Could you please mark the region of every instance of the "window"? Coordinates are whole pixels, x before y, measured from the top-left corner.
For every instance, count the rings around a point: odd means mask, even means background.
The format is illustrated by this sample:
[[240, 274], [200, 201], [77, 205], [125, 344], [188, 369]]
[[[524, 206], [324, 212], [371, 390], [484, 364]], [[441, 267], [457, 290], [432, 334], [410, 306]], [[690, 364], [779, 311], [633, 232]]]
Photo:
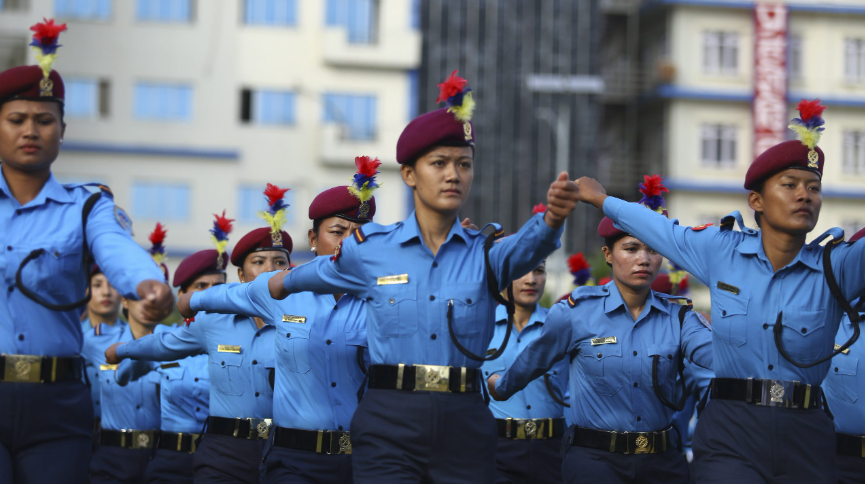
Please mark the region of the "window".
[[706, 124], [702, 126], [701, 142], [701, 146], [703, 165], [707, 167], [718, 168], [728, 168], [736, 166], [737, 133], [737, 129], [735, 125], [712, 124]]
[[848, 82], [859, 83], [865, 83], [865, 39], [860, 38], [858, 39], [845, 39], [845, 74]]
[[192, 21], [192, 0], [137, 0], [136, 16], [138, 20], [147, 21], [164, 22], [187, 23]]
[[326, 24], [330, 26], [338, 26], [345, 27], [348, 31], [348, 43], [369, 44], [376, 42], [376, 36], [378, 9], [378, 0], [327, 0]]
[[407, 73], [409, 90], [408, 91], [408, 119], [412, 120], [418, 115], [419, 95], [419, 74], [417, 70], [409, 70]]
[[843, 173], [851, 175], [865, 175], [865, 132], [861, 131], [845, 131], [843, 135]]
[[267, 125], [290, 125], [295, 123], [296, 95], [292, 91], [258, 90], [243, 89], [241, 93], [241, 121]]
[[802, 60], [803, 52], [802, 37], [797, 35], [792, 35], [789, 37], [788, 48], [788, 67], [789, 77], [792, 79], [801, 79], [802, 75]]
[[155, 220], [168, 222], [173, 221], [185, 221], [189, 220], [190, 196], [190, 187], [185, 184], [179, 184], [148, 182], [134, 182], [132, 186], [132, 218]]
[[715, 75], [738, 75], [739, 34], [734, 32], [708, 31], [703, 33], [703, 58], [704, 73]]
[[[259, 212], [267, 209], [267, 203], [266, 198], [263, 193], [263, 184], [254, 186], [240, 186], [238, 193], [238, 204], [237, 219], [239, 223], [254, 224], [266, 224], [258, 215]], [[284, 200], [289, 206], [285, 213], [286, 215], [286, 225], [291, 225], [293, 222], [293, 210], [291, 206], [293, 203], [293, 193], [290, 189], [285, 195]]]
[[160, 83], [140, 82], [135, 87], [135, 105], [134, 110], [136, 118], [144, 120], [177, 121], [188, 121], [192, 119], [193, 99], [192, 87], [186, 85], [164, 84]]
[[283, 26], [297, 26], [297, 0], [246, 0], [244, 10], [244, 20], [246, 24]]
[[71, 118], [92, 118], [107, 117], [108, 111], [109, 85], [107, 81], [101, 81], [97, 79], [77, 78], [73, 78], [65, 81], [65, 115]]
[[22, 11], [28, 9], [28, 4], [27, 0], [0, 0], [0, 11]]
[[111, 17], [112, 4], [111, 0], [55, 0], [55, 13], [56, 17], [61, 18], [89, 20], [107, 20]]
[[343, 129], [341, 134], [343, 139], [356, 140], [373, 140], [376, 135], [376, 97], [370, 96], [329, 93], [324, 95], [323, 100], [324, 109], [323, 118], [324, 123], [334, 123], [340, 125]]
[[411, 0], [411, 9], [410, 16], [411, 14], [410, 22], [411, 28], [416, 30], [420, 30], [421, 26], [421, 0]]

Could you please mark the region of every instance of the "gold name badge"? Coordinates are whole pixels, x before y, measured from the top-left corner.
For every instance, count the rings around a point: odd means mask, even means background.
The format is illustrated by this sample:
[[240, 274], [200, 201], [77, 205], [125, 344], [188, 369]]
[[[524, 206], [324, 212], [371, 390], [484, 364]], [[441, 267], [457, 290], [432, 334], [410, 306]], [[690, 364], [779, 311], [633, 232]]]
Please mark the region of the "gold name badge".
[[282, 322], [286, 322], [297, 323], [305, 324], [306, 322], [306, 317], [304, 316], [300, 316], [290, 315], [284, 314], [282, 317]]
[[617, 344], [617, 336], [609, 336], [611, 337], [591, 338], [591, 345], [593, 346], [607, 344]]
[[166, 369], [175, 368], [180, 367], [179, 363], [175, 362], [171, 362], [173, 363], [169, 363], [160, 365], [161, 369], [165, 370]]
[[722, 282], [719, 281], [717, 284], [717, 288], [724, 291], [729, 292], [735, 295], [739, 295], [740, 291], [738, 287]]
[[101, 372], [102, 371], [111, 370], [116, 370], [118, 366], [119, 365], [113, 364], [101, 364], [99, 368]]
[[241, 353], [241, 346], [239, 345], [218, 345], [218, 352], [223, 353], [237, 353], [237, 354]]
[[382, 277], [377, 277], [377, 285], [407, 284], [408, 282], [408, 274], [403, 274], [399, 275], [394, 275]]
[[[840, 349], [842, 345], [836, 344], [834, 346], [834, 351], [836, 351]], [[849, 348], [848, 348], [841, 352], [841, 353], [846, 355], [849, 354]]]

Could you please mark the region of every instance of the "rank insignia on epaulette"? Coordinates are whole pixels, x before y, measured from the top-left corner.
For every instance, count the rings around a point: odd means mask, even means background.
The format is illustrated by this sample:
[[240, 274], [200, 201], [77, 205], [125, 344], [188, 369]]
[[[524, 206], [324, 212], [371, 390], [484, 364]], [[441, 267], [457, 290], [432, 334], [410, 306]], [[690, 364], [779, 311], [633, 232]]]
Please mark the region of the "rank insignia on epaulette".
[[96, 184], [96, 185], [99, 189], [108, 193], [112, 195], [113, 197], [113, 193], [111, 189], [106, 185], [100, 184]]
[[123, 209], [116, 205], [115, 205], [114, 209], [115, 217], [118, 223], [122, 229], [128, 232], [133, 235], [132, 226], [132, 221], [130, 217], [126, 213]]
[[700, 231], [704, 230], [709, 227], [715, 225], [711, 223], [709, 223], [695, 227], [691, 227], [692, 230], [695, 231]]
[[574, 295], [570, 294], [567, 299], [567, 301], [568, 305], [572, 308], [576, 306], [576, 302], [573, 298], [573, 296]]
[[359, 244], [363, 243], [366, 239], [360, 228], [357, 228], [353, 233], [353, 235], [357, 243]]
[[695, 313], [701, 323], [705, 326], [711, 330], [712, 328], [711, 323], [700, 313], [695, 311], [694, 313]]

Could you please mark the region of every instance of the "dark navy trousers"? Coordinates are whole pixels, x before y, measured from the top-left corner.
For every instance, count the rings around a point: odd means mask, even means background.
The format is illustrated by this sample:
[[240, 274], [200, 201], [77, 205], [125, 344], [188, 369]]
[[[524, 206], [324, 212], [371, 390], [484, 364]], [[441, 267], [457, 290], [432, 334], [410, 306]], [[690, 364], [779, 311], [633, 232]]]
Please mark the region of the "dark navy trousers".
[[193, 475], [196, 483], [239, 483], [258, 484], [261, 479], [261, 466], [266, 440], [253, 440], [236, 438], [229, 436], [210, 434], [205, 434], [193, 457]]
[[0, 483], [29, 484], [45, 483], [70, 484], [86, 483], [92, 450], [93, 410], [89, 388], [83, 382], [70, 381], [47, 384], [35, 383], [0, 383]]
[[476, 393], [411, 392], [396, 390], [369, 389], [354, 414], [351, 425], [353, 471], [355, 484], [426, 483], [449, 483], [494, 484], [496, 476], [495, 458], [497, 435], [495, 420], [481, 396]]
[[114, 446], [100, 445], [96, 450], [90, 463], [90, 484], [145, 484], [145, 472], [153, 454], [153, 449], [130, 449]]
[[626, 454], [575, 446], [564, 447], [565, 452], [562, 465], [563, 483], [568, 484], [689, 484], [690, 475], [687, 462], [683, 454], [673, 447], [663, 453], [641, 454]]
[[269, 484], [302, 484], [312, 483], [319, 484], [352, 484], [352, 468], [351, 455], [330, 455], [275, 446], [272, 446], [267, 453], [265, 461], [265, 475], [262, 482]]
[[838, 455], [836, 458], [836, 469], [839, 484], [865, 484], [865, 458], [852, 456]]
[[775, 484], [798, 483], [820, 484], [837, 482], [835, 473], [836, 443], [833, 422], [820, 408], [808, 410], [758, 406], [736, 401], [710, 400], [698, 421], [694, 438], [695, 471], [698, 483]]
[[157, 449], [156, 452], [148, 465], [145, 474], [145, 482], [148, 484], [193, 484], [193, 462], [194, 454], [186, 452], [179, 452], [175, 450]]
[[561, 447], [562, 443], [560, 438], [541, 440], [518, 440], [503, 438], [499, 438], [496, 453], [496, 461], [497, 471], [496, 484], [562, 484], [562, 470]]

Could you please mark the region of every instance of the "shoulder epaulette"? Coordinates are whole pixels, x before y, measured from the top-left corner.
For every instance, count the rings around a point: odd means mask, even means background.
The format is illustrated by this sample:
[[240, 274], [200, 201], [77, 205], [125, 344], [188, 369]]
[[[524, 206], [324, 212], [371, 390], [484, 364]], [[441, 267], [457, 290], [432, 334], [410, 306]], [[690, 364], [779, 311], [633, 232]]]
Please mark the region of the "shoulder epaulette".
[[609, 293], [609, 289], [605, 286], [581, 286], [576, 289], [570, 294], [566, 300], [570, 308], [574, 308], [580, 300], [596, 297], [606, 297]]
[[64, 187], [69, 188], [73, 188], [84, 187], [82, 188], [93, 187], [98, 188], [104, 195], [113, 200], [113, 193], [111, 189], [106, 185], [98, 183], [72, 183], [70, 184], [64, 184]]
[[744, 223], [741, 213], [739, 211], [735, 211], [721, 219], [720, 227], [720, 231], [725, 232], [734, 230], [736, 224], [738, 224], [740, 232], [749, 235], [757, 235], [757, 230], [747, 227]]
[[354, 231], [352, 235], [357, 243], [360, 244], [366, 241], [370, 237], [379, 234], [383, 234], [391, 232], [400, 226], [403, 222], [399, 222], [386, 226], [372, 222], [370, 222], [363, 225]]
[[470, 235], [475, 236], [483, 235], [484, 232], [490, 227], [494, 229], [493, 235], [494, 239], [500, 239], [504, 236], [505, 232], [503, 228], [500, 224], [494, 223], [488, 223], [478, 231], [470, 229], [465, 229]]
[[811, 248], [819, 247], [825, 239], [831, 239], [830, 243], [837, 244], [845, 241], [845, 234], [843, 229], [838, 227], [833, 227], [828, 230], [808, 244], [808, 247]]

